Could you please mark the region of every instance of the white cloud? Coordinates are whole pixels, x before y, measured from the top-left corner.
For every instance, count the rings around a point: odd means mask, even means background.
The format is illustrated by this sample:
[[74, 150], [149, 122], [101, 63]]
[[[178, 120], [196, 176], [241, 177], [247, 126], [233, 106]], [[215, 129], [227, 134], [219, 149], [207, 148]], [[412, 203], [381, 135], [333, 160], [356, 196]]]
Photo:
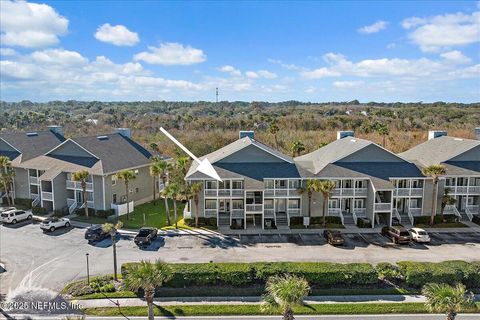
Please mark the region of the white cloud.
[[141, 52], [134, 56], [134, 60], [139, 61], [143, 61], [150, 64], [169, 65], [189, 65], [199, 63], [206, 61], [206, 56], [201, 49], [197, 49], [190, 46], [185, 46], [179, 43], [163, 43], [158, 47], [148, 46], [149, 51]]
[[123, 25], [119, 25], [111, 26], [108, 22], [98, 27], [97, 31], [94, 35], [97, 40], [113, 44], [117, 46], [132, 46], [136, 44], [140, 41], [137, 33], [129, 30]]
[[388, 22], [379, 20], [371, 25], [365, 26], [357, 30], [358, 32], [366, 34], [376, 33], [386, 28], [388, 23]]
[[335, 81], [334, 83], [333, 81], [333, 86], [337, 88], [347, 89], [360, 87], [364, 82], [362, 81]]
[[252, 71], [249, 71], [245, 72], [245, 75], [249, 78], [256, 79], [254, 78], [259, 78], [259, 76], [256, 72]]
[[241, 76], [241, 71], [230, 65], [226, 65], [219, 68], [219, 71], [223, 72], [228, 73], [233, 76], [237, 77]]
[[392, 49], [396, 48], [396, 43], [392, 42], [392, 43], [387, 44], [386, 48], [388, 49]]
[[454, 63], [458, 63], [463, 64], [471, 62], [471, 59], [463, 54], [462, 52], [457, 50], [452, 50], [454, 51], [451, 51], [440, 54], [441, 57], [445, 59]]
[[3, 45], [27, 47], [28, 48], [35, 48], [55, 45], [59, 43], [59, 36], [66, 35], [68, 28], [68, 20], [64, 17], [60, 15], [51, 7], [45, 4], [30, 3], [23, 1], [2, 1], [0, 13], [0, 39]]
[[435, 52], [457, 46], [463, 46], [478, 42], [480, 41], [480, 10], [471, 14], [458, 13], [441, 15], [427, 18], [422, 18], [414, 17], [406, 19], [401, 23], [405, 29], [412, 30], [408, 36], [412, 42], [420, 46], [420, 50], [428, 52]]
[[266, 60], [271, 63], [280, 65], [281, 67], [286, 69], [289, 70], [299, 70], [302, 69], [298, 66], [294, 64], [290, 64], [282, 62], [283, 61], [276, 59], [272, 59], [270, 58]]
[[32, 57], [35, 62], [43, 64], [60, 65], [68, 66], [81, 65], [85, 64], [88, 60], [81, 55], [77, 52], [60, 49], [49, 49], [42, 51], [36, 51], [31, 54]]
[[0, 48], [0, 55], [3, 56], [13, 56], [17, 54], [18, 53], [14, 50], [10, 48]]
[[325, 67], [323, 67], [310, 71], [305, 71], [301, 72], [301, 74], [304, 78], [311, 79], [317, 79], [327, 77], [337, 77], [342, 75], [338, 72]]
[[269, 79], [273, 79], [277, 78], [277, 74], [276, 74], [272, 72], [270, 72], [266, 70], [260, 70], [256, 73], [258, 73], [258, 75], [264, 78]]

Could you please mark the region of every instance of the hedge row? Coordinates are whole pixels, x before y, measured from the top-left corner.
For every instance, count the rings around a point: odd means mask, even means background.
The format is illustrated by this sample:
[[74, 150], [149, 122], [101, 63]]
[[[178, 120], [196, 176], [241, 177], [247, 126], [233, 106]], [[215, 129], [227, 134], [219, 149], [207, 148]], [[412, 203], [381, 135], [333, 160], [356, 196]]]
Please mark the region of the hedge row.
[[[303, 277], [312, 285], [326, 287], [330, 287], [336, 285], [366, 285], [375, 284], [379, 281], [374, 267], [370, 264], [362, 263], [347, 264], [327, 263], [298, 263], [281, 262], [277, 263], [215, 263], [193, 264], [171, 264], [173, 271], [173, 278], [164, 285], [167, 287], [179, 287], [194, 286], [217, 285], [225, 285], [242, 286], [256, 284], [264, 284], [269, 277], [278, 274], [295, 274]], [[131, 263], [122, 265], [122, 275], [126, 274]]]
[[[444, 222], [444, 219], [446, 223], [458, 222], [458, 220], [459, 220], [457, 216], [453, 214], [444, 214], [443, 219], [443, 221], [441, 216], [439, 215], [435, 216], [434, 219], [434, 223], [436, 224]], [[431, 217], [429, 216], [417, 216], [415, 217], [414, 218], [414, 224], [429, 224], [430, 222]]]
[[[345, 264], [321, 262], [317, 263], [313, 262], [298, 263], [288, 262], [254, 263], [214, 263], [192, 264], [169, 264], [173, 270], [173, 278], [166, 283], [165, 287], [176, 288], [194, 286], [238, 286], [263, 285], [270, 276], [289, 273], [303, 277], [313, 286], [319, 287], [352, 286], [375, 285], [381, 280], [387, 279], [410, 287], [419, 288], [428, 283], [463, 283], [469, 288], [480, 288], [480, 262], [448, 261], [437, 263], [403, 261], [395, 265], [384, 263], [379, 264], [375, 267], [367, 263], [355, 263]], [[122, 264], [122, 275], [125, 276], [129, 267], [135, 263]]]
[[406, 285], [413, 287], [421, 287], [427, 283], [446, 283], [450, 284], [461, 283], [465, 284], [468, 288], [480, 288], [480, 262], [474, 262], [470, 263], [463, 261], [447, 261], [438, 263], [420, 262], [403, 261], [397, 263], [401, 274], [403, 274]]

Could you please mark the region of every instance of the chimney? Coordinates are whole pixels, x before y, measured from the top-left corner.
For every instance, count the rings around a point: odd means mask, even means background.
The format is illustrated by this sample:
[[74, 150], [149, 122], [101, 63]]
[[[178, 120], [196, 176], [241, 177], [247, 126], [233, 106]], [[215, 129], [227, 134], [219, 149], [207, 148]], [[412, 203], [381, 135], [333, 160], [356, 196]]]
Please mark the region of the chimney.
[[254, 138], [254, 131], [239, 131], [239, 139], [241, 139], [247, 137], [248, 137], [253, 140]]
[[342, 139], [346, 137], [354, 137], [354, 131], [337, 131], [337, 140]]
[[428, 133], [428, 140], [434, 139], [437, 138], [444, 136], [447, 136], [447, 131], [437, 130], [430, 130]]
[[62, 137], [64, 136], [63, 127], [58, 125], [52, 125], [48, 126], [49, 131], [51, 131], [51, 132], [62, 136]]
[[116, 128], [114, 131], [114, 132], [119, 134], [125, 137], [130, 138], [131, 138], [131, 129], [129, 128]]
[[480, 127], [476, 127], [474, 130], [475, 134], [475, 138], [476, 140], [480, 140]]

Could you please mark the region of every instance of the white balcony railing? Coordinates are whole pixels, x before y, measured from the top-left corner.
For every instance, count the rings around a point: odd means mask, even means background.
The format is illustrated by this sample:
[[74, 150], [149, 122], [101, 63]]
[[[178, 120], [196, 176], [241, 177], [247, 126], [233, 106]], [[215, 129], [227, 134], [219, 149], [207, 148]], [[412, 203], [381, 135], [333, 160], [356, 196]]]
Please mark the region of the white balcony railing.
[[205, 189], [203, 193], [207, 196], [229, 197], [230, 196], [243, 196], [244, 194], [244, 189]]
[[368, 191], [367, 188], [335, 188], [334, 190], [333, 188], [332, 195], [335, 196], [343, 196], [350, 197], [355, 195], [356, 196], [360, 196], [362, 197], [367, 196]]
[[32, 193], [31, 192], [30, 197], [32, 200], [37, 198], [39, 195], [39, 194]]
[[366, 217], [366, 208], [354, 208], [353, 212], [358, 216], [356, 217]]
[[205, 212], [205, 217], [215, 217], [216, 219], [217, 215], [217, 209], [206, 209], [204, 210]]
[[264, 190], [264, 194], [266, 197], [271, 196], [286, 196], [290, 195], [292, 196], [296, 196], [299, 194], [297, 189], [290, 189], [284, 188], [286, 189], [266, 189]]
[[295, 216], [300, 216], [301, 214], [301, 209], [299, 208], [289, 208], [288, 211], [288, 213], [290, 217]]
[[233, 209], [232, 208], [231, 213], [232, 218], [243, 218], [245, 213], [244, 209]]
[[375, 208], [374, 206], [375, 211], [390, 211], [391, 209], [391, 203], [375, 203]]
[[[74, 181], [70, 180], [67, 180], [66, 183], [66, 187], [67, 189], [82, 190], [82, 187], [81, 182]], [[86, 185], [86, 191], [93, 191], [93, 183], [91, 182], [87, 182]]]
[[31, 184], [38, 185], [39, 183], [38, 177], [30, 176], [29, 177], [29, 183]]
[[234, 196], [243, 196], [244, 194], [244, 189], [232, 189], [231, 191], [231, 195]]
[[423, 188], [396, 188], [394, 191], [394, 196], [422, 196], [423, 194]]
[[367, 196], [368, 191], [367, 188], [356, 188], [355, 191], [355, 195], [358, 196]]
[[205, 195], [208, 196], [217, 196], [217, 189], [205, 189], [204, 192], [205, 190]]
[[468, 189], [468, 186], [457, 186], [455, 191], [457, 192], [455, 193], [467, 193]]
[[408, 211], [411, 212], [412, 215], [415, 216], [420, 216], [422, 212], [422, 208], [409, 208]]
[[46, 192], [42, 191], [41, 196], [43, 200], [48, 200], [52, 201], [53, 199], [53, 193], [51, 192]]
[[468, 188], [468, 192], [471, 194], [480, 194], [480, 186], [469, 186]]
[[411, 191], [411, 195], [414, 196], [423, 196], [423, 188], [412, 188]]
[[261, 204], [247, 204], [246, 207], [246, 211], [249, 212], [262, 212], [262, 209], [263, 205]]
[[274, 218], [275, 215], [274, 210], [275, 209], [272, 208], [268, 209], [264, 209], [264, 217], [267, 218]]

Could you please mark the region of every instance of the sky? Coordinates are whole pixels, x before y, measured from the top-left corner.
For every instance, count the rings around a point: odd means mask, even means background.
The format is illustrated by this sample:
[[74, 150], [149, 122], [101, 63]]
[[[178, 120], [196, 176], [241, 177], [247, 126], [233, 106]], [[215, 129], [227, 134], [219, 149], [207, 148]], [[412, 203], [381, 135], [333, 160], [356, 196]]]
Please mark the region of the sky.
[[0, 99], [6, 101], [30, 100], [39, 102], [57, 100], [142, 101], [158, 100], [215, 101], [215, 88], [219, 87], [219, 99], [231, 101], [278, 101], [295, 100], [317, 102], [336, 101], [419, 102], [480, 102], [480, 1], [337, 1], [321, 2], [281, 1], [208, 2], [106, 1], [43, 1], [35, 2], [0, 0]]

